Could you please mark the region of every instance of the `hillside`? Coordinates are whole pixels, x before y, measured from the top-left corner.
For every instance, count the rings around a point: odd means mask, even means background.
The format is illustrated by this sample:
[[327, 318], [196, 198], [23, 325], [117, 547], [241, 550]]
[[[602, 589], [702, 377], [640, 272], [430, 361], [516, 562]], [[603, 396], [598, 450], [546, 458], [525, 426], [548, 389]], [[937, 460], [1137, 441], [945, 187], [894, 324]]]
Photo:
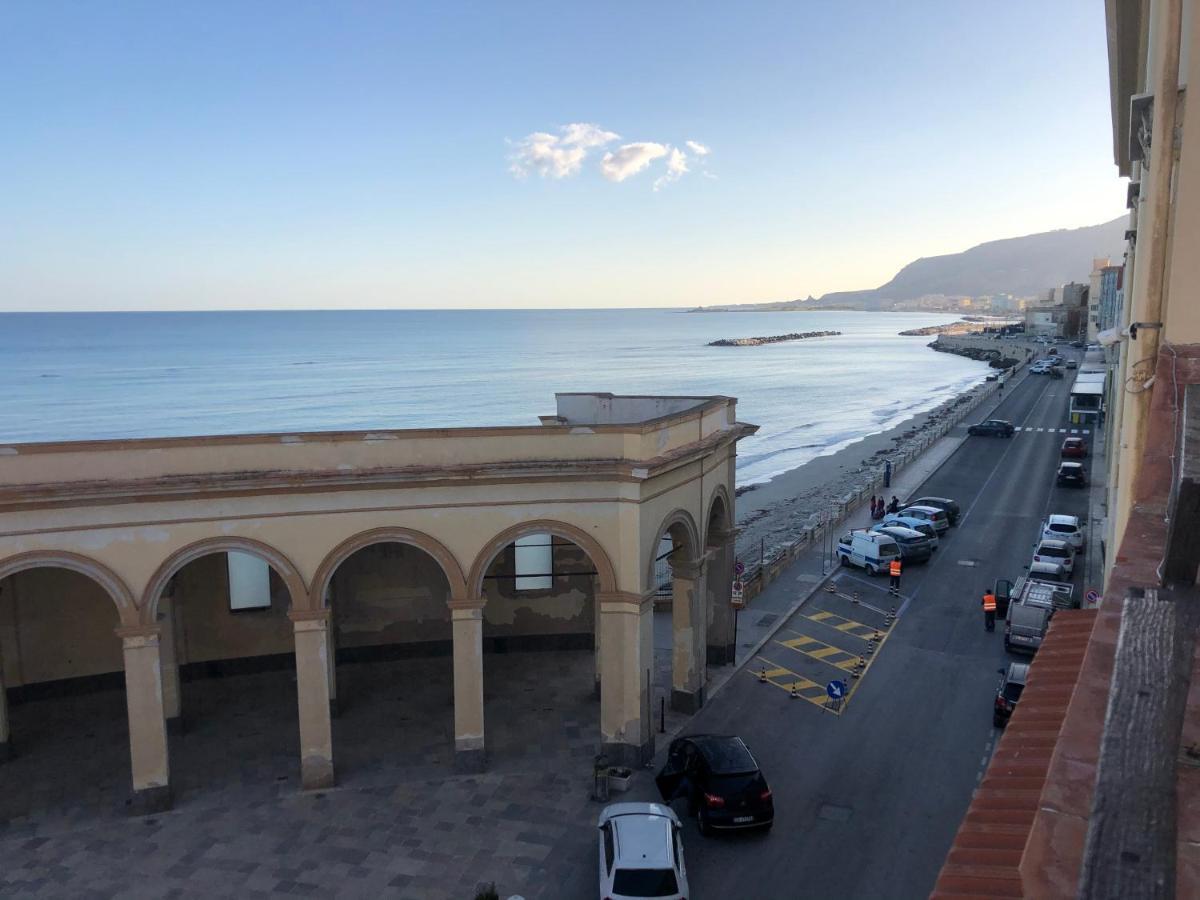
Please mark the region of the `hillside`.
[[[1121, 260], [1128, 219], [1123, 216], [1106, 223], [1075, 229], [1064, 229], [987, 242], [958, 253], [918, 259], [906, 265], [887, 283], [875, 289], [829, 293], [820, 298], [763, 304], [738, 304], [740, 309], [810, 309], [817, 308], [888, 309], [894, 301], [915, 299], [926, 295], [977, 296], [1005, 293], [1020, 297], [1043, 293], [1049, 288], [1073, 281], [1087, 281], [1094, 256]], [[734, 308], [725, 305], [707, 310]]]

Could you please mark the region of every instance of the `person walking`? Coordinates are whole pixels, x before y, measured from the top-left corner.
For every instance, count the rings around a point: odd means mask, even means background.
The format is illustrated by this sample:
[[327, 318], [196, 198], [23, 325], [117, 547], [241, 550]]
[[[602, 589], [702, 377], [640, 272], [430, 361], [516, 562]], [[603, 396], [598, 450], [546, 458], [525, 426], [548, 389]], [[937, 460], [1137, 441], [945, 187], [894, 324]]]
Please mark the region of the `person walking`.
[[873, 520], [876, 516], [877, 504], [877, 498], [873, 495], [870, 499], [870, 511], [871, 517]]
[[889, 565], [890, 582], [889, 595], [896, 597], [900, 597], [899, 593], [901, 574], [901, 562], [899, 558], [893, 558]]
[[996, 597], [989, 588], [983, 596], [982, 605], [984, 613], [986, 631], [991, 632], [995, 630], [996, 606]]
[[894, 494], [887, 509], [888, 512], [894, 514], [899, 512], [900, 506], [898, 499]]

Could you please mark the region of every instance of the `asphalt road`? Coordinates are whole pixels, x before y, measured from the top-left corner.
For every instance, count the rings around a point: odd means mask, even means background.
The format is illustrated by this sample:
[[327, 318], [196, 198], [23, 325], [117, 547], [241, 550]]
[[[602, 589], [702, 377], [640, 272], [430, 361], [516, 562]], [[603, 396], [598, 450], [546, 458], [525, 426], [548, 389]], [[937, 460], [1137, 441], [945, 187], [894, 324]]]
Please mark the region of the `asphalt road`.
[[[888, 597], [886, 582], [855, 570], [837, 574], [841, 596], [820, 593], [810, 600], [763, 651], [764, 660], [736, 676], [693, 721], [689, 733], [738, 733], [750, 744], [773, 789], [778, 814], [772, 832], [701, 838], [692, 821], [686, 824], [684, 846], [695, 898], [915, 898], [928, 896], [999, 735], [992, 726], [992, 703], [1000, 669], [1012, 658], [1003, 649], [1003, 623], [987, 634], [979, 602], [983, 591], [998, 577], [1016, 578], [1025, 572], [1042, 518], [1049, 513], [1087, 514], [1087, 490], [1057, 488], [1054, 484], [1069, 397], [1074, 371], [1060, 381], [1032, 374], [1009, 386], [995, 417], [1008, 419], [1023, 430], [1010, 439], [970, 437], [926, 483], [919, 493], [956, 498], [964, 514], [928, 564], [906, 568], [897, 602]], [[898, 604], [899, 616], [861, 679], [850, 676], [846, 660], [862, 653], [865, 639], [832, 627], [845, 619], [814, 617], [823, 611], [870, 625], [856, 630], [865, 635], [884, 621], [878, 613]], [[853, 692], [841, 715], [831, 714], [809, 697], [791, 698], [787, 685], [836, 679], [850, 683]], [[769, 663], [774, 674], [765, 685], [753, 673]], [[823, 646], [841, 647], [845, 654], [819, 649]], [[853, 591], [859, 591], [861, 604], [850, 603]], [[1076, 583], [1077, 596], [1089, 587]]]

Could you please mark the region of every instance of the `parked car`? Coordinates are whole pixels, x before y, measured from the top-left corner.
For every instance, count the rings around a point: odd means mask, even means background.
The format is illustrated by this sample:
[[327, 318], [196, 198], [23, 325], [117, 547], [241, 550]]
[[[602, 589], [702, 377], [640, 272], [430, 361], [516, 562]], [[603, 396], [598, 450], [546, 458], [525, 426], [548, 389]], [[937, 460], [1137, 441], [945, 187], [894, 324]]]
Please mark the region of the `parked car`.
[[924, 534], [914, 529], [898, 525], [886, 525], [881, 523], [872, 527], [872, 531], [891, 536], [896, 542], [900, 550], [901, 558], [904, 563], [915, 563], [927, 561], [931, 556], [934, 548], [933, 541]]
[[1012, 652], [1020, 651], [1034, 653], [1039, 649], [1047, 631], [1051, 611], [1040, 607], [1020, 604], [1012, 604], [1009, 609], [1009, 614], [1005, 632], [1005, 650]]
[[1082, 349], [1086, 346], [1084, 341], [1080, 340], [1075, 340], [1071, 342], [1070, 346], [1074, 348]]
[[628, 802], [613, 804], [603, 810], [598, 818], [599, 841], [599, 880], [600, 896], [604, 898], [674, 898], [684, 900], [690, 895], [684, 862], [680, 820], [673, 810], [661, 804]]
[[1083, 464], [1076, 462], [1062, 462], [1059, 467], [1056, 480], [1059, 486], [1070, 486], [1083, 487], [1087, 485], [1087, 477]]
[[1085, 439], [1077, 437], [1067, 437], [1063, 442], [1061, 446], [1060, 455], [1063, 458], [1086, 458], [1088, 454], [1088, 445]]
[[1043, 521], [1041, 535], [1043, 539], [1051, 539], [1067, 542], [1077, 554], [1084, 549], [1086, 540], [1083, 526], [1078, 517], [1068, 515], [1052, 514]]
[[972, 424], [968, 429], [968, 434], [975, 436], [990, 436], [1011, 437], [1015, 430], [1011, 422], [998, 419], [990, 419], [983, 422]]
[[960, 516], [960, 508], [957, 502], [948, 498], [926, 496], [910, 499], [905, 506], [925, 506], [938, 508], [944, 511], [951, 526], [956, 526]]
[[950, 528], [949, 518], [943, 509], [937, 507], [920, 505], [911, 505], [900, 510], [900, 515], [927, 521], [932, 524], [940, 536]]
[[1041, 575], [1068, 581], [1073, 573], [1074, 551], [1070, 544], [1064, 541], [1052, 539], [1042, 539], [1035, 547], [1029, 570], [1031, 575]]
[[1063, 378], [1063, 370], [1056, 365], [1048, 369], [1046, 374], [1053, 379], [1059, 379]]
[[901, 557], [899, 546], [891, 536], [866, 530], [855, 530], [845, 534], [839, 541], [836, 553], [842, 566], [854, 565], [862, 567], [870, 576], [886, 571], [891, 560]]
[[1025, 577], [1018, 580], [1013, 589], [1013, 595], [1010, 608], [1020, 605], [1038, 607], [1046, 610], [1051, 615], [1061, 609], [1078, 608], [1074, 600], [1074, 587], [1070, 584]]
[[884, 519], [878, 524], [889, 526], [897, 525], [915, 530], [930, 538], [932, 543], [932, 550], [937, 551], [939, 540], [937, 531], [933, 524], [925, 520], [905, 516], [898, 513], [884, 515]]
[[1068, 359], [1065, 363], [1065, 369], [1077, 369], [1078, 365], [1077, 361], [1073, 359]]
[[1027, 682], [1030, 665], [1026, 663], [1011, 663], [1007, 669], [1002, 668], [998, 670], [1002, 677], [994, 700], [993, 723], [995, 727], [1002, 727], [1006, 725], [1013, 712]]
[[668, 803], [681, 796], [687, 800], [689, 814], [696, 814], [701, 834], [708, 834], [715, 829], [769, 828], [773, 824], [774, 812], [772, 793], [750, 750], [739, 736], [694, 735], [674, 739], [669, 747], [666, 763], [656, 778], [656, 784], [664, 801]]

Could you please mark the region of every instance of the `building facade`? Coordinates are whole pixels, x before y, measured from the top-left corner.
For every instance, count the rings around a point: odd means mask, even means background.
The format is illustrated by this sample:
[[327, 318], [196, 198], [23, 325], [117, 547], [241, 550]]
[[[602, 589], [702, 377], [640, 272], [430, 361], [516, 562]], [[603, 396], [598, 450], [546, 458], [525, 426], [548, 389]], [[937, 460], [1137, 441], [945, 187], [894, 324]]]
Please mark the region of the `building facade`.
[[338, 664], [388, 653], [453, 657], [453, 751], [461, 769], [477, 770], [486, 759], [483, 655], [499, 647], [570, 648], [594, 652], [600, 743], [613, 761], [640, 765], [654, 747], [647, 672], [653, 665], [653, 610], [663, 545], [671, 574], [671, 706], [691, 712], [703, 705], [707, 664], [732, 661], [732, 582], [736, 443], [757, 428], [737, 421], [735, 399], [559, 394], [556, 413], [534, 426], [23, 444], [0, 448], [0, 750], [12, 742], [3, 687], [16, 693], [95, 679], [122, 678], [127, 701], [132, 787], [139, 808], [162, 808], [170, 799], [169, 731], [182, 714], [180, 678], [279, 662], [295, 670], [301, 779], [309, 789], [334, 783], [331, 716], [337, 712]]

